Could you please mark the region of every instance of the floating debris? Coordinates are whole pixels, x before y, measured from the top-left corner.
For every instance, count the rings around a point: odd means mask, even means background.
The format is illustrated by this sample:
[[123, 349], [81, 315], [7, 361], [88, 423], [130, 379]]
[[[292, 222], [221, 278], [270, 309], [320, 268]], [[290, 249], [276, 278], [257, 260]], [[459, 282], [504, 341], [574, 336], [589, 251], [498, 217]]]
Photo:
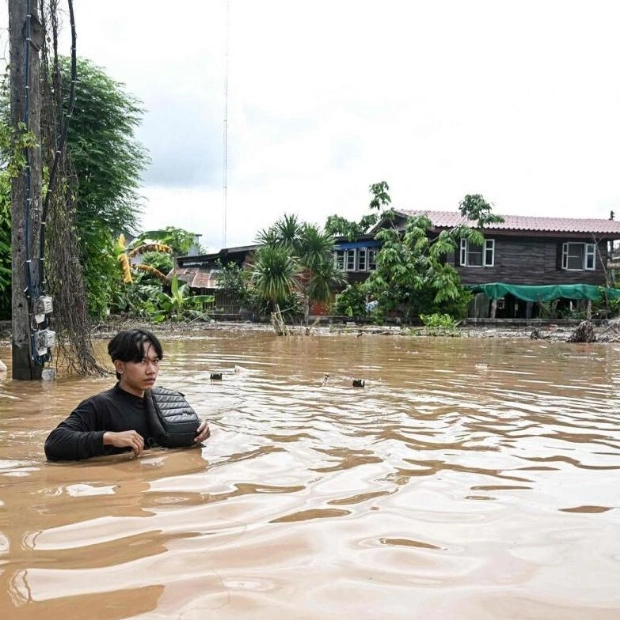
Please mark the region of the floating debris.
[[591, 343], [596, 341], [596, 337], [595, 335], [593, 326], [591, 322], [586, 320], [581, 322], [567, 341], [575, 343]]
[[361, 387], [361, 388], [365, 387], [365, 381], [361, 379], [354, 379], [352, 383], [353, 387]]
[[42, 372], [42, 380], [45, 381], [51, 381], [56, 379], [56, 369], [52, 368], [45, 368]]

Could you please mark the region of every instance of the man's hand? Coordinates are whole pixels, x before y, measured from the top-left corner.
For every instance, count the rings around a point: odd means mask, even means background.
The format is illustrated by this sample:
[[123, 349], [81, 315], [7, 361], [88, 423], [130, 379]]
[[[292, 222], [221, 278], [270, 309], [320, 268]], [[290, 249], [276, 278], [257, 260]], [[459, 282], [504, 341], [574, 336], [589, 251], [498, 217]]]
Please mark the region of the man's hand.
[[199, 443], [205, 441], [210, 435], [210, 431], [206, 420], [202, 420], [200, 426], [198, 427], [196, 436], [194, 440], [195, 443]]
[[134, 430], [128, 430], [130, 431], [118, 432], [105, 432], [103, 436], [103, 441], [104, 445], [109, 445], [120, 448], [130, 447], [136, 457], [140, 456], [144, 449], [144, 440], [142, 436]]

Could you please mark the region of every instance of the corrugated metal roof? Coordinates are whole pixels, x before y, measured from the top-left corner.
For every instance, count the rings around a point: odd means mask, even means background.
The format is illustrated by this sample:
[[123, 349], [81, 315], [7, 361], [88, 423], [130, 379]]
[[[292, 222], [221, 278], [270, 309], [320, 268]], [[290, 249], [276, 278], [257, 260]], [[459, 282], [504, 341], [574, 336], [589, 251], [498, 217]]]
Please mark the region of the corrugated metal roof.
[[202, 269], [196, 266], [194, 267], [182, 267], [172, 271], [168, 275], [169, 278], [176, 274], [179, 280], [187, 283], [191, 288], [206, 289], [214, 289], [218, 288], [217, 279], [218, 270], [214, 269]]
[[[620, 239], [620, 221], [604, 219], [584, 218], [563, 218], [505, 215], [501, 214], [505, 222], [489, 224], [484, 228], [491, 230], [521, 231], [567, 233], [616, 235]], [[400, 209], [396, 212], [407, 216], [426, 215], [437, 228], [451, 228], [466, 223], [471, 226], [472, 222], [465, 219], [459, 212], [434, 210], [404, 210]]]

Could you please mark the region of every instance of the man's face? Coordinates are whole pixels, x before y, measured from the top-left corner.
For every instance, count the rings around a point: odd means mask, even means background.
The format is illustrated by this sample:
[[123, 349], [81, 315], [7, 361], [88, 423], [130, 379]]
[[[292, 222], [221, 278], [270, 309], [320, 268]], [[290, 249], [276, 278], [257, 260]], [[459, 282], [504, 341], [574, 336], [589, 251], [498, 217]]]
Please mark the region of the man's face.
[[144, 344], [144, 356], [142, 360], [137, 362], [130, 361], [126, 362], [115, 360], [115, 368], [120, 374], [120, 387], [126, 391], [137, 396], [143, 396], [145, 390], [152, 388], [156, 381], [159, 370], [159, 358], [151, 343], [147, 341]]

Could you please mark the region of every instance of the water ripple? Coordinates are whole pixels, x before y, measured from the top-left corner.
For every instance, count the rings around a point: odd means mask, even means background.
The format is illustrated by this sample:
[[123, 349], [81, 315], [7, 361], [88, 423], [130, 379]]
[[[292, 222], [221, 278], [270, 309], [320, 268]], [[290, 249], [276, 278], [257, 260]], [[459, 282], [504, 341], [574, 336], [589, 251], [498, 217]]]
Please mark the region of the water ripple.
[[[7, 594], [0, 598], [2, 618], [86, 618], [84, 610], [97, 609], [102, 620], [122, 617], [102, 602], [111, 596], [126, 618], [373, 618], [380, 614], [393, 618], [616, 617], [620, 611], [620, 541], [616, 480], [620, 462], [620, 348], [531, 342], [338, 336], [276, 338], [272, 333], [217, 333], [168, 341], [159, 383], [183, 391], [199, 412], [210, 420], [212, 437], [203, 449], [149, 452], [140, 459], [121, 457], [76, 464], [45, 464], [41, 448], [46, 434], [79, 400], [109, 384], [104, 380], [63, 380], [43, 386], [4, 381], [0, 386], [0, 564]], [[209, 379], [213, 370], [222, 371], [222, 381]]]

